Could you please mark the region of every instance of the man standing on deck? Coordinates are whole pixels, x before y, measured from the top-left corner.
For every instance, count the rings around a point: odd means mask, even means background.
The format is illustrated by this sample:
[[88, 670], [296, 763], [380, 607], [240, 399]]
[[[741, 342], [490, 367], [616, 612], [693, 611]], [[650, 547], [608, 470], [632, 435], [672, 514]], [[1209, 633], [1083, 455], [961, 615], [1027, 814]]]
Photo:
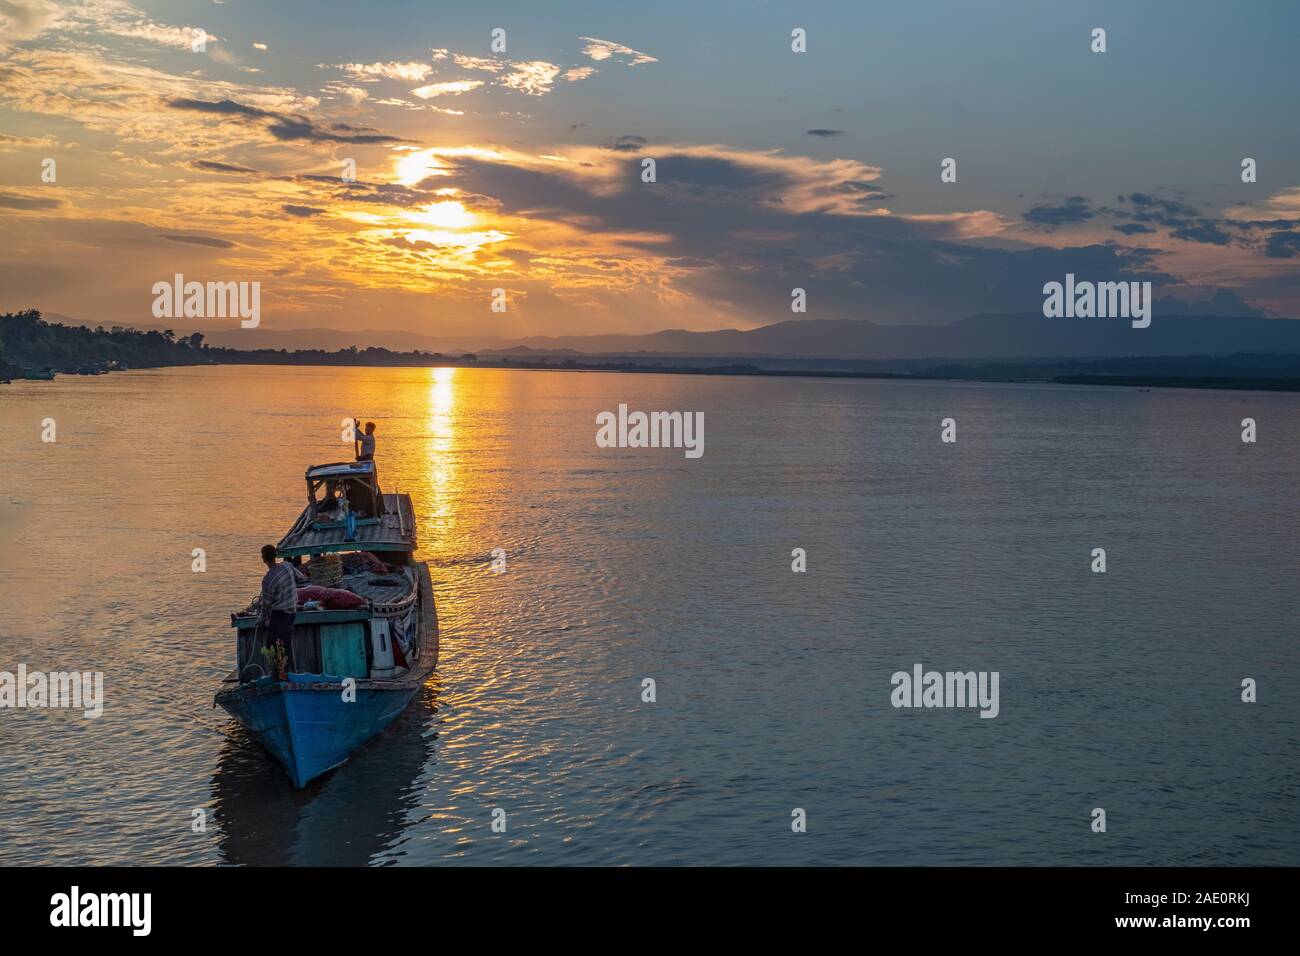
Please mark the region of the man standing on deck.
[[288, 561], [277, 564], [276, 548], [269, 544], [262, 547], [261, 556], [268, 569], [262, 580], [259, 625], [269, 625], [269, 635], [265, 645], [283, 644], [287, 656], [291, 651], [291, 642], [297, 603], [297, 571]]
[[[373, 461], [375, 452], [375, 440], [374, 433], [376, 425], [372, 422], [366, 422], [364, 432], [358, 430], [356, 435], [359, 446], [357, 461]], [[359, 425], [356, 419], [353, 423]]]

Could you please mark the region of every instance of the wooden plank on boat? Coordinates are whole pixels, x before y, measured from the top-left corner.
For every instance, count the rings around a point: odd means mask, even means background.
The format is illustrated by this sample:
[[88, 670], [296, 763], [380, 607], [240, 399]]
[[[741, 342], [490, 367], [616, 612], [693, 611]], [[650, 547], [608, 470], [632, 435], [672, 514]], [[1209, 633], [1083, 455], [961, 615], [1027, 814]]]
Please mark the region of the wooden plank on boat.
[[430, 574], [427, 562], [419, 562], [418, 570], [421, 605], [421, 627], [422, 657], [426, 654], [430, 655], [426, 660], [421, 662], [432, 669], [437, 667], [439, 648], [439, 633], [435, 602]]
[[[336, 610], [298, 611], [295, 616], [295, 625], [331, 624], [366, 620], [372, 616], [370, 610], [362, 609]], [[232, 626], [242, 629], [251, 629], [257, 625], [257, 615], [251, 614], [242, 616], [232, 614]]]

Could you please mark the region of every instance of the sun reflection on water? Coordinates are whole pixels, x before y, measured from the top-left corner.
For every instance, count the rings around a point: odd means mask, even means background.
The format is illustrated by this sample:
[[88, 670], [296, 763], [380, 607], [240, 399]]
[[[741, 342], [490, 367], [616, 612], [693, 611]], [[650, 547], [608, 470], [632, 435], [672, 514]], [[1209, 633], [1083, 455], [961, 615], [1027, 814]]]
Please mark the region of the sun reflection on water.
[[454, 501], [458, 495], [454, 452], [457, 415], [454, 381], [457, 369], [452, 366], [429, 369], [428, 415], [426, 423], [426, 485], [428, 489], [430, 514], [444, 530], [444, 534], [450, 531], [455, 519]]

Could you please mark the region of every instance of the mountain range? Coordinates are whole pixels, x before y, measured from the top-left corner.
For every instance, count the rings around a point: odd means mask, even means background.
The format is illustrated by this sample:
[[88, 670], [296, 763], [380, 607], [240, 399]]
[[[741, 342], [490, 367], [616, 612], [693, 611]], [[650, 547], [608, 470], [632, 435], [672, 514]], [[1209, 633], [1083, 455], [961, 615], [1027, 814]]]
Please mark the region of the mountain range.
[[[203, 332], [207, 344], [242, 349], [324, 349], [380, 347], [395, 350], [546, 358], [572, 356], [764, 358], [803, 358], [862, 361], [1078, 358], [1173, 355], [1224, 355], [1236, 353], [1300, 353], [1300, 321], [1249, 316], [1155, 316], [1149, 328], [1135, 329], [1124, 319], [1047, 318], [1037, 313], [1010, 315], [976, 315], [945, 325], [887, 325], [865, 320], [789, 320], [749, 330], [692, 331], [675, 329], [637, 335], [530, 336], [517, 339], [426, 336], [398, 330], [276, 329], [204, 328], [176, 329], [177, 333]], [[49, 316], [73, 324], [87, 324], [63, 317]]]

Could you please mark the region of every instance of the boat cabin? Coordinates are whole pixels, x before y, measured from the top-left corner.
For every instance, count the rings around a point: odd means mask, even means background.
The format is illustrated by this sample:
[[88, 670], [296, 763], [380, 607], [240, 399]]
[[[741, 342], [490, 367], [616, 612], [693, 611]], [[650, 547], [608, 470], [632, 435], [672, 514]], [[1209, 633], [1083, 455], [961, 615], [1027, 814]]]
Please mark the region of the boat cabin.
[[409, 496], [383, 492], [379, 486], [374, 461], [361, 461], [312, 466], [306, 473], [308, 504], [291, 530], [276, 546], [281, 556], [290, 557], [338, 551], [404, 552], [408, 557], [417, 547], [414, 517]]
[[322, 525], [336, 520], [341, 521], [341, 514], [350, 510], [359, 520], [376, 520], [383, 511], [382, 493], [379, 488], [374, 461], [359, 461], [314, 466], [307, 471], [308, 500], [318, 519], [317, 524]]

